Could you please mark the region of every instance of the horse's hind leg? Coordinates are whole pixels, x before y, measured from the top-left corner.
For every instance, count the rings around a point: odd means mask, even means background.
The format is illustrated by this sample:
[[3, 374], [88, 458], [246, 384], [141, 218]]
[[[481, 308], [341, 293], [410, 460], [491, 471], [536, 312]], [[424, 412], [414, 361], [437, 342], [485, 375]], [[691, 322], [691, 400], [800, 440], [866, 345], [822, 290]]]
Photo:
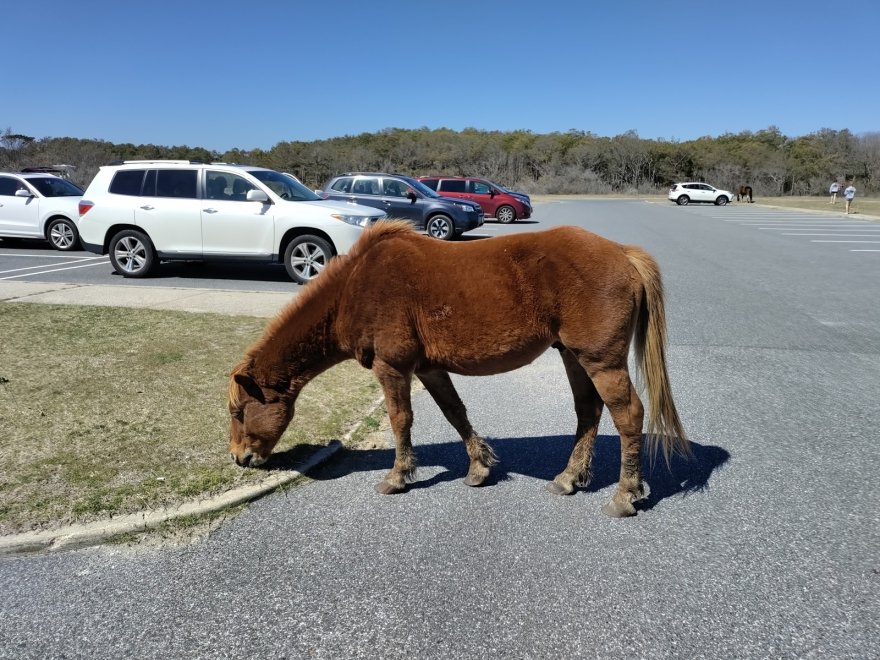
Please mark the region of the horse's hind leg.
[[433, 371], [416, 373], [449, 422], [456, 430], [464, 442], [470, 461], [468, 473], [464, 480], [465, 484], [471, 486], [481, 486], [489, 475], [491, 466], [497, 464], [497, 458], [491, 448], [473, 429], [468, 418], [466, 409], [453, 385], [449, 374], [444, 371], [435, 370]]
[[416, 464], [411, 442], [411, 430], [413, 419], [410, 396], [411, 386], [411, 374], [403, 373], [378, 359], [374, 361], [372, 369], [383, 389], [389, 420], [395, 436], [396, 448], [394, 465], [382, 481], [375, 486], [375, 490], [382, 494], [398, 493], [405, 490], [407, 481], [414, 477]]
[[621, 448], [621, 467], [618, 488], [611, 500], [602, 507], [603, 512], [612, 517], [623, 517], [637, 514], [633, 503], [647, 496], [643, 486], [641, 465], [642, 431], [644, 412], [643, 406], [630, 379], [625, 361], [622, 366], [612, 367], [586, 364], [585, 367], [600, 396], [609, 410], [620, 436]]
[[546, 488], [552, 493], [562, 495], [572, 494], [576, 486], [585, 487], [591, 479], [591, 467], [593, 448], [603, 407], [603, 402], [586, 372], [577, 359], [569, 350], [561, 347], [560, 352], [572, 391], [577, 418], [576, 441], [565, 470], [555, 477], [553, 481], [547, 483]]

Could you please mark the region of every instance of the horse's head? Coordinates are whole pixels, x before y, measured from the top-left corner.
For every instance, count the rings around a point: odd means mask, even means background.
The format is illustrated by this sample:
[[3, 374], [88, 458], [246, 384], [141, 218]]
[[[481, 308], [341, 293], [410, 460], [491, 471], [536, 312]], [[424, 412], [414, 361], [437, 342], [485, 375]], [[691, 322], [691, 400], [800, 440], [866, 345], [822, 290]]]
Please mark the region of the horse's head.
[[230, 377], [228, 402], [231, 418], [229, 450], [232, 458], [238, 465], [254, 467], [265, 463], [293, 416], [293, 401], [287, 391], [259, 384], [250, 373], [249, 365], [245, 363], [236, 367]]

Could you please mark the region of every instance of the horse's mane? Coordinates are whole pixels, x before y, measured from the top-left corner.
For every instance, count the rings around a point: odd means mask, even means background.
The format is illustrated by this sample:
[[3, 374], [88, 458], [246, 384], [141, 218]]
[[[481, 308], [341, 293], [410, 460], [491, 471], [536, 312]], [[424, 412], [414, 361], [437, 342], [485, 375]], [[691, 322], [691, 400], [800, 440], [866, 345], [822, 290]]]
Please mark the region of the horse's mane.
[[[262, 335], [247, 352], [243, 360], [233, 369], [231, 376], [247, 373], [253, 356], [261, 351], [266, 344], [276, 338], [299, 312], [314, 300], [323, 298], [334, 301], [338, 298], [338, 292], [333, 290], [344, 285], [352, 265], [356, 263], [377, 244], [389, 238], [414, 233], [411, 224], [404, 220], [383, 220], [366, 229], [352, 248], [347, 254], [337, 256], [330, 260], [320, 276], [303, 287], [299, 294], [278, 313], [267, 325]], [[229, 400], [233, 403], [237, 398], [237, 390], [231, 380]]]

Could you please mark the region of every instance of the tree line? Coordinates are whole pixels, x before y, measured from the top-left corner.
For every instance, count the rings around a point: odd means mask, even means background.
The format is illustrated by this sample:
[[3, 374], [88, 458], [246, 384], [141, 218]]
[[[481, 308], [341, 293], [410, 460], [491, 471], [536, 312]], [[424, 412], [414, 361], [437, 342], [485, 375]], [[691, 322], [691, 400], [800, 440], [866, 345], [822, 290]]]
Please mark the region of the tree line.
[[578, 130], [540, 134], [525, 130], [507, 131], [390, 128], [377, 132], [322, 140], [280, 142], [270, 149], [230, 150], [223, 153], [199, 147], [119, 144], [96, 139], [40, 138], [14, 133], [11, 127], [0, 133], [0, 171], [12, 171], [31, 166], [71, 165], [71, 180], [85, 187], [101, 166], [117, 160], [172, 159], [231, 162], [262, 166], [294, 174], [311, 188], [321, 187], [330, 176], [347, 171], [392, 171], [416, 176], [434, 174], [479, 176], [533, 194], [650, 194], [664, 191], [673, 181], [702, 181], [730, 190], [749, 184], [756, 196], [817, 195], [826, 193], [831, 181], [854, 181], [861, 194], [880, 192], [880, 132], [860, 134], [824, 128], [804, 136], [787, 137], [775, 126], [762, 130], [680, 141], [641, 139], [634, 130], [609, 138]]

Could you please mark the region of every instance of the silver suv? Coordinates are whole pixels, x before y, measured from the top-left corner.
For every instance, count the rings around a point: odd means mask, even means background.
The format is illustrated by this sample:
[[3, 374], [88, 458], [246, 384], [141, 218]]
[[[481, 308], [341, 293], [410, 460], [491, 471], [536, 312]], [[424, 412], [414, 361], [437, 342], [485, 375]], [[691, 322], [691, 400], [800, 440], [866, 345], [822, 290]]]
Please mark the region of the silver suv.
[[78, 204], [83, 194], [81, 189], [69, 181], [49, 173], [0, 173], [0, 237], [11, 238], [29, 238], [46, 239], [58, 250], [69, 251], [79, 248], [79, 239], [76, 222], [78, 215]]
[[144, 277], [152, 273], [159, 262], [177, 260], [244, 260], [284, 264], [289, 276], [301, 285], [317, 277], [332, 257], [347, 252], [362, 234], [364, 228], [385, 217], [385, 213], [369, 207], [325, 201], [288, 175], [265, 168], [229, 164], [166, 160], [162, 161], [126, 161], [101, 168], [79, 202], [79, 231], [84, 248], [99, 254], [109, 254], [114, 270], [126, 277]]

